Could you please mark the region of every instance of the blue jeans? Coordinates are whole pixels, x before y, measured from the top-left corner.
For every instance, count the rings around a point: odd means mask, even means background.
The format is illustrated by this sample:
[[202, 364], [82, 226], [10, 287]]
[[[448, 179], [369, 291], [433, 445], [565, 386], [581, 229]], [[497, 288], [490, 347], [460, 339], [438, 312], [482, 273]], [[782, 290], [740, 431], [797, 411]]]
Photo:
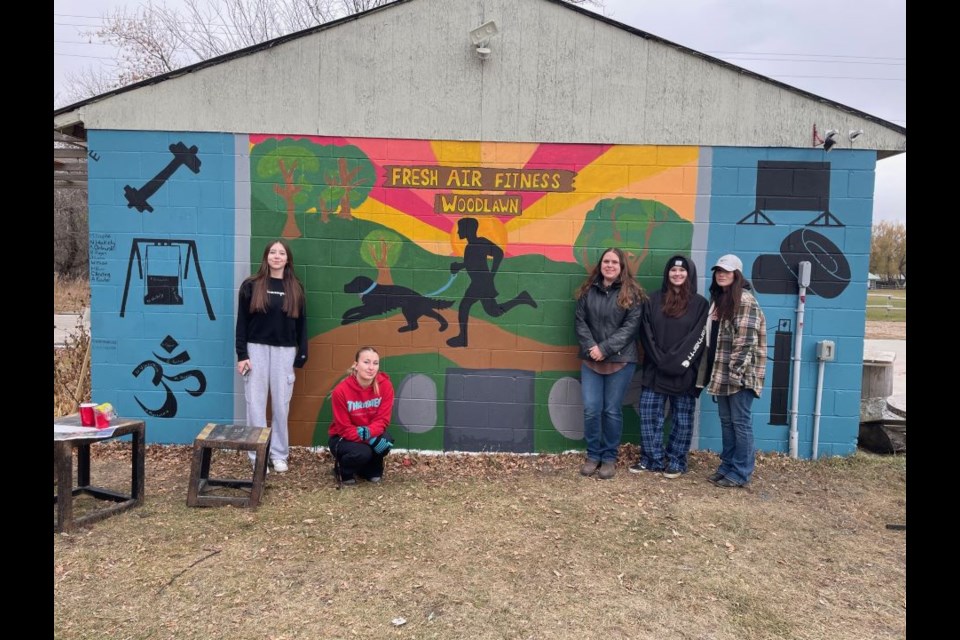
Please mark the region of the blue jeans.
[[[641, 451], [640, 462], [649, 471], [687, 472], [687, 456], [691, 444], [696, 397], [689, 395], [669, 395], [659, 393], [650, 388], [643, 387], [638, 405], [641, 421]], [[666, 450], [663, 445], [663, 427], [665, 419], [664, 406], [669, 398], [671, 405], [671, 416], [672, 426]]]
[[603, 462], [616, 462], [623, 427], [622, 404], [624, 396], [636, 369], [636, 363], [627, 363], [624, 367], [615, 373], [604, 375], [597, 373], [584, 364], [581, 365], [581, 384], [584, 412], [584, 435], [588, 459]]
[[717, 471], [731, 481], [741, 485], [750, 482], [755, 463], [751, 408], [755, 397], [753, 390], [745, 389], [729, 396], [716, 396], [721, 427], [722, 442], [721, 461]]

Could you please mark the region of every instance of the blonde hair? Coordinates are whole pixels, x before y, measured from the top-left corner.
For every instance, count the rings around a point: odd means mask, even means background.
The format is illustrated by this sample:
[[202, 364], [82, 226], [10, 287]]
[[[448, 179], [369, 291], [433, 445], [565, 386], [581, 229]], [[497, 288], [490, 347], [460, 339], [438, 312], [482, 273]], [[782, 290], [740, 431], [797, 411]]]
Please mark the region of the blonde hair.
[[[371, 346], [364, 346], [356, 351], [354, 363], [347, 369], [347, 374], [351, 375], [357, 379], [357, 363], [361, 354], [366, 351], [370, 351], [376, 354], [379, 359], [380, 355], [378, 350]], [[376, 376], [373, 378], [373, 387], [374, 393], [379, 394], [379, 387]]]

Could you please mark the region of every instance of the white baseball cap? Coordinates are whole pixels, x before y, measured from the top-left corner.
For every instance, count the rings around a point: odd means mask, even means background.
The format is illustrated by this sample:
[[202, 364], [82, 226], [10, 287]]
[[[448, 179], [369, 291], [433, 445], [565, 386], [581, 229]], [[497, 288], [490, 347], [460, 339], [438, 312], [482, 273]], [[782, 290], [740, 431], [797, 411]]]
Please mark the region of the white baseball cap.
[[716, 263], [712, 268], [712, 270], [721, 269], [730, 272], [738, 270], [743, 272], [743, 262], [735, 255], [731, 254], [727, 254], [720, 257]]

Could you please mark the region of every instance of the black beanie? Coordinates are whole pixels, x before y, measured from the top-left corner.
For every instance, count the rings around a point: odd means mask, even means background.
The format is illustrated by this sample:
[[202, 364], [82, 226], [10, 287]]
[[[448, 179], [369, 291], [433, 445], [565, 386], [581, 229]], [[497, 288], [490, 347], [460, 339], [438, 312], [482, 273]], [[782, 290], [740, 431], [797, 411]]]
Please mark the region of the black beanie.
[[670, 268], [679, 266], [689, 272], [690, 270], [688, 261], [685, 257], [681, 256], [675, 256], [670, 259], [668, 266], [668, 272]]

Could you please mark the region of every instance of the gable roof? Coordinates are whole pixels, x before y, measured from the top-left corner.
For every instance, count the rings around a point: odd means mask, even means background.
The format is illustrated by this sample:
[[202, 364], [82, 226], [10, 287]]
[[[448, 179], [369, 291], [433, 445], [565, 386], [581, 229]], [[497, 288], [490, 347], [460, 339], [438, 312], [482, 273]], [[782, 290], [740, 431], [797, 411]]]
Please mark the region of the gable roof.
[[[880, 158], [906, 151], [906, 128], [853, 108], [775, 80], [559, 0], [494, 0], [479, 4], [474, 0], [397, 0], [392, 3], [201, 62], [54, 110], [54, 128], [77, 136], [84, 128], [250, 132], [266, 131], [296, 134], [479, 140], [683, 145], [811, 147], [815, 129], [865, 130], [855, 147], [876, 150]], [[479, 60], [467, 32], [492, 18], [501, 30], [493, 42], [491, 60]], [[855, 145], [841, 138], [837, 148]]]

